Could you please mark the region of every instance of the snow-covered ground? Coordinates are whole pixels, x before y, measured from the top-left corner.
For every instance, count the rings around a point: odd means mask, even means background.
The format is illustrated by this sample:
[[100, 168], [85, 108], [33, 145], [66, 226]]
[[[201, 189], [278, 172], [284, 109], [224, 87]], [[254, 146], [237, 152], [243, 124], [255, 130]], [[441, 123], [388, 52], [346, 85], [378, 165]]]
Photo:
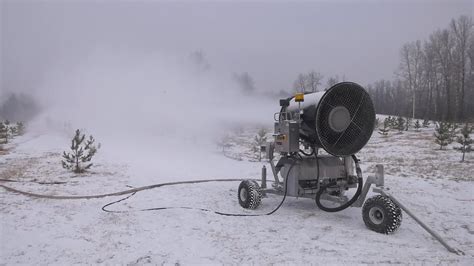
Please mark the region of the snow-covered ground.
[[[474, 265], [474, 155], [466, 155], [466, 163], [460, 163], [461, 154], [449, 147], [441, 152], [433, 141], [433, 127], [416, 132], [411, 130], [402, 134], [391, 132], [387, 138], [375, 133], [369, 143], [359, 154], [365, 176], [373, 174], [375, 164], [384, 163], [386, 172], [386, 184], [395, 196], [441, 235], [453, 246], [466, 253], [460, 256], [450, 253], [405, 214], [400, 230], [392, 235], [382, 235], [369, 230], [363, 224], [360, 208], [350, 208], [338, 213], [327, 213], [319, 210], [314, 202], [308, 199], [288, 199], [279, 211], [270, 216], [252, 217], [227, 217], [197, 210], [179, 209], [159, 211], [137, 212], [138, 209], [157, 207], [180, 206], [202, 208], [231, 213], [264, 213], [271, 210], [282, 200], [276, 196], [265, 197], [260, 208], [254, 211], [244, 210], [239, 206], [236, 193], [238, 182], [211, 183], [166, 187], [143, 191], [126, 200], [114, 205], [109, 209], [127, 211], [122, 213], [106, 213], [101, 210], [101, 206], [124, 197], [111, 197], [87, 200], [57, 200], [30, 198], [0, 189], [0, 264], [54, 264], [58, 265], [103, 263], [108, 264], [300, 264], [453, 264]], [[69, 140], [65, 135], [57, 133], [31, 132], [14, 140], [6, 154], [0, 154], [0, 178], [34, 182], [0, 182], [21, 190], [50, 195], [90, 195], [124, 190], [129, 188], [157, 183], [181, 180], [224, 178], [259, 178], [263, 162], [256, 162], [250, 155], [249, 146], [256, 131], [247, 129], [233, 137], [233, 146], [228, 148], [225, 157], [217, 146], [214, 151], [197, 149], [173, 151], [173, 140], [158, 149], [108, 149], [105, 139], [91, 172], [83, 175], [74, 175], [61, 168], [61, 153], [69, 144]]]

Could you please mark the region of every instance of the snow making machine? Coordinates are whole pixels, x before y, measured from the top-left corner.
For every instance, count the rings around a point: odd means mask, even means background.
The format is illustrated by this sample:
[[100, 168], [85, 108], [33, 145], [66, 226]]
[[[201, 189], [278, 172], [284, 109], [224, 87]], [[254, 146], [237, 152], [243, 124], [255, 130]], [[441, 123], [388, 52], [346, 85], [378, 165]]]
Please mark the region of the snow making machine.
[[[260, 205], [262, 196], [271, 193], [286, 196], [313, 199], [321, 210], [329, 212], [337, 212], [349, 207], [362, 207], [363, 220], [368, 228], [377, 232], [388, 234], [394, 232], [401, 225], [402, 215], [400, 207], [388, 196], [383, 194], [384, 178], [382, 165], [377, 165], [375, 176], [368, 177], [364, 185], [359, 161], [355, 154], [367, 144], [374, 130], [375, 114], [374, 106], [368, 93], [360, 85], [350, 82], [341, 82], [324, 91], [305, 94], [297, 94], [292, 98], [280, 100], [281, 111], [274, 114], [274, 140], [261, 149], [266, 152], [274, 179], [271, 187], [267, 187], [266, 168], [262, 168], [262, 180], [260, 184], [252, 180], [241, 181], [238, 190], [238, 202], [243, 208], [254, 209]], [[378, 187], [380, 194], [365, 200], [367, 194], [372, 184]]]

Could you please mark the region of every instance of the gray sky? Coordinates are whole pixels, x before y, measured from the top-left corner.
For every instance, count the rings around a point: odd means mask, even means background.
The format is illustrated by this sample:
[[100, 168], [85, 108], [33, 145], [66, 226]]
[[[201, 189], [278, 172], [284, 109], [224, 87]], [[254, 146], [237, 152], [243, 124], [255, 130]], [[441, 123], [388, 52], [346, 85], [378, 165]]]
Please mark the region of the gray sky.
[[119, 53], [157, 53], [185, 57], [194, 50], [201, 49], [207, 56], [213, 71], [218, 75], [230, 77], [233, 72], [249, 72], [255, 79], [257, 88], [264, 90], [277, 90], [290, 88], [297, 74], [313, 69], [326, 75], [345, 75], [349, 80], [365, 84], [382, 78], [391, 79], [398, 65], [399, 49], [403, 43], [419, 39], [424, 40], [436, 29], [446, 27], [451, 19], [464, 14], [473, 16], [473, 1], [400, 1], [274, 2], [241, 2], [236, 3], [182, 2], [176, 3], [149, 1], [136, 2], [126, 1], [1, 1], [1, 68], [2, 78], [1, 89], [13, 91], [39, 90], [37, 85], [52, 77], [46, 73], [52, 68], [71, 69], [77, 64], [97, 53], [98, 49]]

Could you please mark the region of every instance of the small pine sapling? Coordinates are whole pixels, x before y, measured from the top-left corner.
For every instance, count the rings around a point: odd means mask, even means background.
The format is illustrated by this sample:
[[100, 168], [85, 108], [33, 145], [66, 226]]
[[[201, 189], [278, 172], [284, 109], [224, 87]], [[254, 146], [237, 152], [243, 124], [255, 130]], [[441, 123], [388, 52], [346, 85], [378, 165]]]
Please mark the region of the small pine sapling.
[[405, 121], [403, 117], [400, 116], [397, 118], [396, 127], [399, 131], [401, 134], [402, 132], [405, 128]]
[[5, 144], [8, 143], [9, 131], [8, 127], [5, 123], [5, 122], [0, 121], [0, 142], [1, 144]]
[[474, 140], [470, 138], [470, 134], [472, 133], [474, 127], [470, 127], [467, 122], [464, 127], [460, 130], [461, 135], [457, 137], [456, 141], [462, 146], [456, 147], [453, 148], [461, 152], [462, 152], [462, 158], [461, 162], [464, 162], [465, 158], [465, 153], [469, 153], [473, 150], [471, 144], [473, 144]]
[[232, 144], [230, 143], [231, 139], [230, 136], [226, 135], [218, 140], [216, 144], [220, 147], [222, 148], [222, 153], [225, 154], [225, 149], [228, 148], [232, 147]]
[[75, 173], [82, 173], [89, 169], [93, 165], [91, 162], [92, 158], [100, 147], [100, 143], [96, 148], [95, 144], [94, 146], [95, 140], [92, 135], [87, 139], [85, 138], [85, 134], [81, 134], [80, 130], [78, 128], [71, 142], [71, 152], [67, 153], [64, 150], [63, 154], [62, 167], [68, 170], [71, 170]]
[[17, 134], [19, 135], [23, 135], [25, 132], [25, 126], [23, 122], [17, 122], [16, 124]]
[[389, 125], [392, 129], [396, 129], [398, 128], [397, 119], [394, 117], [389, 116], [389, 123], [390, 121]]
[[390, 120], [388, 117], [384, 119], [383, 128], [379, 128], [379, 132], [377, 132], [383, 136], [388, 136], [388, 134], [390, 130]]
[[391, 116], [388, 116], [384, 121], [384, 123], [386, 119], [388, 121], [388, 125], [390, 128], [394, 128], [393, 121]]
[[428, 128], [430, 124], [430, 121], [427, 119], [424, 120], [422, 125], [424, 126], [422, 127]]
[[408, 131], [410, 126], [411, 126], [412, 120], [412, 118], [408, 117], [407, 117], [405, 121], [406, 121], [405, 124], [405, 131]]
[[435, 131], [434, 135], [436, 139], [435, 140], [436, 143], [440, 145], [440, 150], [441, 150], [446, 146], [453, 142], [453, 129], [452, 125], [446, 122], [440, 122], [435, 124]]
[[20, 135], [18, 133], [18, 128], [14, 125], [15, 126], [10, 126], [10, 136], [12, 137]]
[[419, 131], [421, 127], [421, 122], [420, 124], [419, 120], [416, 120], [414, 124], [414, 127], [416, 131]]
[[374, 121], [374, 130], [378, 128], [380, 124], [380, 122], [379, 118], [376, 118]]
[[266, 143], [267, 139], [266, 135], [267, 133], [267, 131], [263, 128], [261, 128], [257, 133], [257, 134], [254, 139], [255, 143], [255, 148], [258, 150], [259, 154], [259, 161], [261, 161], [262, 155], [261, 157], [262, 152], [262, 148], [261, 147]]
[[454, 137], [456, 129], [458, 128], [458, 124], [456, 123], [450, 123], [450, 129], [453, 135], [453, 137]]

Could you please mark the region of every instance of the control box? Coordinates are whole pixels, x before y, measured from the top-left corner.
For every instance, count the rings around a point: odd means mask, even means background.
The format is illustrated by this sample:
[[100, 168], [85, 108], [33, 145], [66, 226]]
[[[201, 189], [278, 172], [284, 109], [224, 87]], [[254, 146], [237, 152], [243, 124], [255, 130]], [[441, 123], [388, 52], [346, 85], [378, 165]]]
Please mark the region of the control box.
[[275, 151], [286, 154], [300, 151], [299, 150], [299, 122], [292, 120], [285, 120], [283, 121], [275, 122], [275, 132], [274, 136], [275, 140]]

